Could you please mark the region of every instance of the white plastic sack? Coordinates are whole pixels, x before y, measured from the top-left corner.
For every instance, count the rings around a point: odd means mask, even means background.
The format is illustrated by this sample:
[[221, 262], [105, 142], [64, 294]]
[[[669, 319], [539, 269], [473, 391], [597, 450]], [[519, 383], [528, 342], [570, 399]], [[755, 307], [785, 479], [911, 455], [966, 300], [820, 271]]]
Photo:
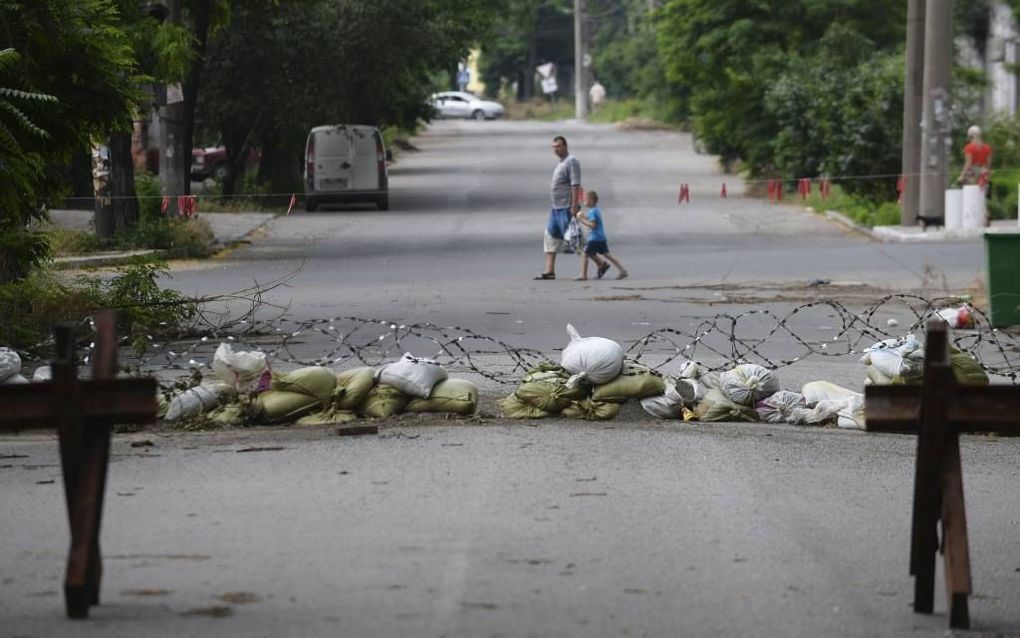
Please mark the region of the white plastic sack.
[[943, 308], [936, 311], [936, 315], [948, 324], [949, 328], [966, 328], [971, 326], [973, 322], [973, 317], [971, 311], [965, 304], [957, 308]]
[[32, 382], [39, 382], [50, 381], [52, 378], [52, 370], [50, 366], [43, 365], [38, 368], [34, 371]]
[[781, 390], [757, 402], [755, 408], [760, 419], [765, 422], [772, 423], [799, 423], [797, 410], [807, 410], [807, 404], [803, 395], [792, 391]]
[[600, 337], [582, 337], [572, 325], [568, 323], [567, 328], [571, 341], [563, 351], [561, 357], [561, 366], [573, 375], [566, 382], [567, 387], [573, 387], [583, 380], [597, 385], [606, 383], [619, 375], [623, 367], [624, 353], [622, 347], [615, 341]]
[[687, 381], [694, 393], [694, 399], [698, 401], [702, 400], [710, 389], [719, 388], [719, 373], [710, 371], [702, 365], [692, 361], [685, 361], [681, 368], [680, 375], [680, 379]]
[[9, 378], [20, 373], [22, 364], [20, 357], [14, 350], [6, 347], [0, 347], [0, 384]]
[[813, 406], [821, 401], [845, 399], [849, 397], [859, 397], [863, 399], [863, 394], [842, 387], [827, 381], [813, 381], [805, 384], [802, 388], [801, 392], [804, 396], [808, 406]]
[[663, 395], [648, 397], [641, 400], [641, 405], [645, 412], [660, 419], [683, 419], [682, 410], [685, 406], [685, 398], [682, 394], [686, 393], [690, 395], [689, 400], [693, 398], [693, 390], [686, 380], [680, 380], [676, 382], [667, 379], [665, 391]]
[[916, 377], [923, 374], [924, 356], [923, 346], [912, 333], [903, 338], [889, 339], [879, 342], [864, 350], [864, 354], [859, 362], [872, 366], [883, 375], [890, 378], [900, 376], [908, 378]]
[[377, 382], [395, 387], [409, 395], [425, 399], [429, 398], [433, 388], [438, 382], [447, 379], [447, 373], [438, 362], [430, 359], [418, 358], [406, 352], [401, 359], [382, 368], [378, 375]]
[[257, 390], [262, 376], [269, 368], [265, 352], [245, 351], [234, 352], [230, 343], [221, 343], [214, 356], [213, 371], [217, 378], [239, 392], [251, 392]]
[[19, 374], [14, 374], [1, 381], [0, 380], [0, 385], [17, 385], [29, 383], [26, 378]]
[[225, 383], [214, 383], [197, 386], [183, 392], [172, 399], [164, 417], [165, 421], [175, 421], [195, 416], [211, 410], [216, 407], [231, 394], [232, 387]]
[[741, 364], [719, 375], [719, 389], [733, 402], [743, 405], [752, 406], [757, 402], [779, 391], [780, 385], [775, 373], [762, 366], [755, 364]]

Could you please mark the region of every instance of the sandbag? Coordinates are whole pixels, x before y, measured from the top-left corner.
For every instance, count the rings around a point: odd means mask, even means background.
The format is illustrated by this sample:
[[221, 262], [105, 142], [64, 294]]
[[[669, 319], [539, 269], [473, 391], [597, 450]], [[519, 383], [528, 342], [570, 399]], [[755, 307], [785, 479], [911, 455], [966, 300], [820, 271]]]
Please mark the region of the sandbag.
[[164, 420], [172, 422], [193, 417], [212, 410], [233, 394], [233, 388], [228, 384], [220, 382], [216, 383], [199, 385], [184, 391], [172, 398], [167, 408]]
[[406, 352], [399, 361], [386, 365], [381, 369], [377, 378], [379, 383], [392, 386], [413, 397], [428, 398], [434, 386], [439, 382], [447, 378], [447, 373], [438, 362], [430, 359], [418, 358]]
[[882, 375], [891, 378], [900, 376], [906, 379], [918, 378], [923, 375], [924, 357], [923, 346], [912, 333], [905, 337], [889, 339], [879, 342], [865, 349], [859, 362], [875, 367]]
[[597, 421], [601, 421], [610, 420], [616, 417], [621, 408], [621, 403], [615, 403], [595, 401], [591, 399], [585, 399], [573, 402], [562, 411], [562, 416], [569, 418]]
[[219, 380], [229, 385], [238, 392], [246, 393], [258, 390], [263, 374], [269, 371], [269, 367], [265, 353], [254, 351], [250, 352], [244, 351], [234, 352], [232, 345], [228, 343], [221, 343], [215, 353], [212, 367], [214, 373]]
[[360, 416], [374, 418], [388, 418], [401, 413], [410, 401], [412, 397], [396, 387], [382, 383], [378, 383], [370, 390], [363, 403], [358, 407], [357, 412]]
[[216, 407], [206, 415], [207, 420], [221, 427], [241, 427], [247, 425], [247, 413], [244, 405], [236, 402], [232, 402]]
[[[676, 381], [665, 380], [665, 389], [662, 395], [646, 397], [641, 400], [641, 405], [644, 411], [652, 416], [662, 419], [684, 419], [684, 409], [688, 404], [693, 405], [693, 387], [685, 380], [681, 379]], [[684, 396], [685, 392], [688, 396]]]
[[17, 352], [7, 347], [0, 347], [0, 384], [2, 384], [11, 377], [20, 373], [22, 365], [21, 359]]
[[800, 423], [800, 415], [797, 410], [807, 410], [807, 404], [803, 395], [792, 391], [781, 390], [755, 403], [755, 409], [760, 420], [769, 423]]
[[302, 417], [296, 421], [296, 425], [321, 425], [342, 424], [351, 422], [357, 419], [353, 411], [332, 409], [328, 409], [323, 411], [307, 415]]
[[820, 401], [838, 399], [844, 399], [855, 396], [863, 398], [862, 394], [842, 387], [827, 381], [816, 381], [806, 383], [802, 388], [801, 392], [804, 396], [808, 406], [812, 406]]
[[1, 381], [0, 380], [0, 385], [18, 385], [30, 383], [25, 377], [20, 374], [14, 374]]
[[274, 375], [272, 382], [272, 389], [285, 391], [300, 392], [314, 397], [324, 406], [329, 406], [332, 402], [333, 396], [337, 383], [337, 376], [331, 369], [320, 366], [311, 366], [297, 369], [286, 373]]
[[584, 380], [596, 385], [609, 382], [619, 374], [623, 366], [624, 353], [622, 347], [615, 341], [599, 337], [583, 338], [572, 325], [568, 324], [567, 330], [571, 340], [561, 354], [561, 366], [573, 375], [567, 380], [567, 385], [574, 386]]
[[341, 410], [353, 411], [363, 402], [374, 385], [377, 372], [375, 368], [369, 367], [359, 367], [338, 373], [336, 380], [336, 385], [332, 402], [334, 408]]
[[556, 414], [542, 410], [519, 399], [514, 392], [510, 395], [496, 402], [503, 417], [513, 419], [542, 419]]
[[762, 366], [755, 364], [739, 364], [732, 369], [721, 373], [719, 377], [719, 388], [730, 400], [741, 405], [750, 406], [776, 392], [780, 389], [779, 381], [774, 372]]
[[526, 403], [546, 412], [559, 412], [572, 402], [586, 397], [589, 389], [584, 383], [571, 387], [566, 384], [567, 379], [550, 372], [533, 376], [554, 375], [545, 380], [538, 380], [521, 383], [514, 393], [518, 399]]
[[693, 361], [685, 361], [681, 368], [679, 378], [685, 380], [693, 389], [695, 396], [694, 398], [699, 401], [707, 394], [708, 390], [719, 387], [719, 372], [710, 371], [702, 365]]
[[595, 386], [591, 397], [593, 401], [604, 401], [618, 403], [623, 403], [630, 399], [640, 399], [663, 394], [666, 386], [661, 374], [635, 362], [626, 362], [618, 376], [609, 382]]
[[43, 382], [52, 380], [52, 368], [48, 365], [44, 365], [39, 367], [34, 371], [32, 379], [33, 382]]
[[958, 382], [963, 385], [989, 385], [989, 377], [978, 361], [969, 354], [954, 347], [950, 347], [950, 354], [951, 366], [955, 377]]
[[259, 394], [255, 400], [255, 413], [269, 422], [290, 422], [321, 407], [319, 401], [313, 396], [299, 392], [279, 390], [269, 390]]
[[757, 421], [757, 415], [754, 408], [736, 403], [730, 399], [718, 388], [713, 388], [707, 392], [705, 396], [698, 404], [695, 412], [699, 420], [709, 422], [725, 422], [742, 421], [753, 422]]
[[438, 382], [433, 389], [430, 397], [426, 399], [414, 398], [406, 405], [406, 411], [413, 413], [450, 413], [462, 415], [470, 415], [475, 412], [478, 402], [478, 390], [474, 383], [463, 379], [451, 378]]

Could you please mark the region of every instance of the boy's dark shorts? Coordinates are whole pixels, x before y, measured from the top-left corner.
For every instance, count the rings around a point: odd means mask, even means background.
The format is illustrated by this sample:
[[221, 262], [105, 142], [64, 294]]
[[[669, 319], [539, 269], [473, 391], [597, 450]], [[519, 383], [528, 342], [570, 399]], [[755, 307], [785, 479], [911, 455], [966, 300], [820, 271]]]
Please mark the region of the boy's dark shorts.
[[606, 241], [594, 240], [596, 241], [588, 241], [585, 246], [584, 253], [589, 256], [600, 255], [609, 253], [608, 245]]

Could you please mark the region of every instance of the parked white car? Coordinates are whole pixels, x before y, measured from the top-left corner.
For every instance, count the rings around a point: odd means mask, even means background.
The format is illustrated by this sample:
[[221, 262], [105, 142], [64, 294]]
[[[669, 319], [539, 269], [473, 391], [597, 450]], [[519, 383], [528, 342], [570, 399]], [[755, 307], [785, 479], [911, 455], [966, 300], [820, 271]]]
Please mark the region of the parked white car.
[[501, 118], [504, 114], [504, 107], [496, 102], [482, 99], [472, 93], [457, 91], [435, 93], [430, 97], [430, 102], [441, 118], [471, 118], [476, 120]]

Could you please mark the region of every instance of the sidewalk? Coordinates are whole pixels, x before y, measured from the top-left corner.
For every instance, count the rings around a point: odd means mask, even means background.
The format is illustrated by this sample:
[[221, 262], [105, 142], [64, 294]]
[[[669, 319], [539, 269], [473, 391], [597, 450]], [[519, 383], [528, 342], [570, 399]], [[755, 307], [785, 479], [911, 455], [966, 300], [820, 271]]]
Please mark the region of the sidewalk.
[[[217, 247], [223, 247], [245, 239], [253, 232], [266, 224], [276, 216], [274, 213], [230, 213], [211, 212], [200, 213], [199, 217], [209, 225], [213, 233]], [[130, 250], [101, 252], [54, 258], [56, 264], [76, 266], [83, 265], [110, 265], [136, 256], [154, 254], [156, 250]], [[53, 226], [76, 230], [86, 231], [94, 228], [94, 212], [90, 210], [51, 210], [49, 214]]]
[[857, 223], [837, 211], [825, 211], [825, 217], [855, 231], [862, 233], [882, 242], [917, 242], [950, 241], [981, 240], [985, 233], [1020, 233], [1020, 224], [1015, 220], [993, 220], [989, 228], [947, 230], [943, 227], [923, 229], [920, 225], [912, 226], [878, 226], [870, 228]]

